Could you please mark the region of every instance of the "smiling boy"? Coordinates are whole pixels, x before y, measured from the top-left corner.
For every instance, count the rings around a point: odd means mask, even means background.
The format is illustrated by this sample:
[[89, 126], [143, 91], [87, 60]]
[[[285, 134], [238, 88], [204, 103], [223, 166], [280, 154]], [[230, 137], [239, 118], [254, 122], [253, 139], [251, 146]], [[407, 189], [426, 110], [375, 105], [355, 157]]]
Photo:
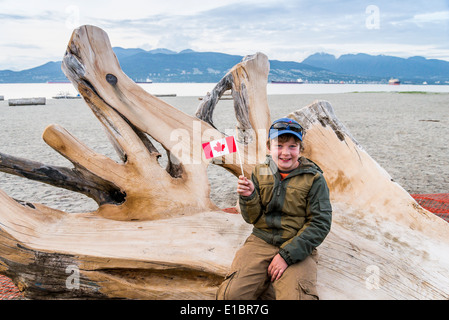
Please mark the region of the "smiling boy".
[[236, 254], [229, 273], [217, 292], [217, 299], [246, 300], [263, 298], [273, 287], [275, 299], [319, 299], [316, 288], [317, 258], [316, 247], [320, 245], [330, 231], [332, 210], [329, 198], [329, 191], [321, 170], [315, 163], [300, 155], [304, 131], [298, 122], [288, 118], [283, 118], [273, 122], [270, 128], [267, 144], [269, 154], [265, 163], [256, 166], [249, 181], [244, 175], [239, 177], [237, 189], [242, 217], [246, 222], [254, 225], [253, 231], [243, 246]]

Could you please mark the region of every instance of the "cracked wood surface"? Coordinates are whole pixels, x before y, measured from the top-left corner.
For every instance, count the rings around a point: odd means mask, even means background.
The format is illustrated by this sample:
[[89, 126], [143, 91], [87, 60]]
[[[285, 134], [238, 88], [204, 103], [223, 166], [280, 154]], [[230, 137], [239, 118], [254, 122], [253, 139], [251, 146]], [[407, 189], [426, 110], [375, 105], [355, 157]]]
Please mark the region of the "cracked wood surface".
[[[212, 115], [219, 97], [227, 88], [232, 90], [237, 123], [236, 134], [243, 161], [245, 175], [249, 176], [255, 164], [264, 160], [266, 133], [271, 121], [266, 94], [269, 65], [267, 57], [260, 53], [246, 57], [225, 76], [199, 106], [195, 117], [184, 113], [146, 92], [123, 73], [113, 52], [106, 32], [93, 26], [82, 26], [74, 31], [63, 60], [63, 70], [102, 124], [119, 155], [120, 164], [93, 151], [59, 125], [49, 125], [42, 134], [46, 143], [73, 163], [73, 168], [55, 167], [0, 153], [0, 170], [85, 194], [96, 200], [99, 206], [95, 212], [70, 214], [35, 203], [14, 200], [0, 190], [0, 272], [10, 277], [26, 297], [39, 299], [78, 298], [167, 299], [213, 299], [218, 285], [226, 275], [235, 253], [253, 229], [238, 216], [222, 212], [210, 200], [206, 169], [211, 162], [204, 157], [201, 144], [224, 136], [213, 126]], [[306, 127], [304, 155], [318, 164], [323, 170], [330, 189], [333, 208], [333, 222], [330, 234], [319, 248], [318, 289], [321, 299], [447, 299], [449, 295], [449, 260], [446, 255], [449, 248], [449, 227], [446, 222], [420, 207], [363, 149], [339, 120], [328, 102], [317, 101], [304, 108], [288, 114]], [[217, 163], [236, 175], [240, 175], [240, 167], [235, 154], [223, 157]], [[158, 141], [169, 155], [169, 165], [163, 169], [158, 162], [159, 153], [150, 140]], [[77, 289], [70, 288], [66, 282], [73, 268], [79, 270], [80, 284]]]

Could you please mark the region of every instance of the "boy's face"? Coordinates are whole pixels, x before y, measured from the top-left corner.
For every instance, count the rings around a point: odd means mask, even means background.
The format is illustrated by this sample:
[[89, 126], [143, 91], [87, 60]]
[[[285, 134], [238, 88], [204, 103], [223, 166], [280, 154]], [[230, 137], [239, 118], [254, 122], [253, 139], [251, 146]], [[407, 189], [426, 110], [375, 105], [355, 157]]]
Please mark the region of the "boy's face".
[[281, 171], [289, 171], [295, 169], [299, 164], [298, 160], [300, 156], [300, 146], [293, 137], [289, 137], [291, 138], [285, 142], [279, 142], [277, 138], [270, 140], [270, 148], [269, 152], [273, 160], [277, 166]]

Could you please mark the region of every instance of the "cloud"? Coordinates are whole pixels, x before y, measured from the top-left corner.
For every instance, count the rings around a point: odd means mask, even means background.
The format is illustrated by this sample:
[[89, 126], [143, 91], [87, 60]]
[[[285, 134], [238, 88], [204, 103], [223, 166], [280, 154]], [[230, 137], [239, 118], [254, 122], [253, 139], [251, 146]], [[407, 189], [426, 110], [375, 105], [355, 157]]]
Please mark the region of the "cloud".
[[449, 23], [449, 11], [441, 11], [437, 12], [432, 12], [414, 15], [412, 19], [410, 19], [410, 22], [418, 25], [422, 27], [430, 25], [434, 25], [439, 26], [444, 25], [446, 26], [446, 30], [447, 32], [447, 27]]
[[7, 48], [20, 49], [24, 49], [28, 50], [33, 49], [44, 49], [40, 46], [35, 44], [17, 43], [6, 43], [1, 45], [3, 46], [1, 47]]
[[[449, 60], [448, 28], [449, 14], [449, 4], [444, 0], [403, 2], [387, 0], [369, 1], [297, 0], [233, 0], [229, 1], [207, 0], [180, 1], [176, 0], [129, 0], [125, 1], [103, 0], [92, 1], [82, 0], [75, 2], [63, 0], [57, 2], [49, 0], [35, 1], [25, 0], [19, 1], [3, 0], [0, 15], [0, 70], [13, 64], [15, 68], [36, 66], [50, 60], [61, 59], [74, 26], [84, 24], [94, 24], [106, 30], [113, 46], [151, 48], [164, 47], [176, 51], [190, 48], [197, 51], [218, 51], [233, 54], [243, 55], [261, 51], [266, 53], [271, 59], [300, 61], [308, 55], [322, 50], [336, 55], [359, 52], [375, 54], [394, 52], [402, 57], [413, 56], [418, 52], [426, 57], [435, 57]], [[366, 9], [371, 5], [378, 9], [378, 28], [369, 28], [367, 22], [372, 13]]]
[[29, 18], [28, 16], [13, 14], [4, 14], [0, 13], [0, 20], [4, 21], [7, 20], [24, 20]]

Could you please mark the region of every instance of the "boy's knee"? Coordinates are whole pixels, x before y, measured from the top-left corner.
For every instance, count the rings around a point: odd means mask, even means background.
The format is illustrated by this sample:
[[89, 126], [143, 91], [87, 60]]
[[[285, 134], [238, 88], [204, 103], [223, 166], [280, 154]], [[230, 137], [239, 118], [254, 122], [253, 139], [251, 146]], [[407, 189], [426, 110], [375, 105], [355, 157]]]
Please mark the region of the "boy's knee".
[[232, 289], [236, 286], [233, 286], [233, 280], [236, 274], [236, 272], [234, 272], [226, 276], [224, 280], [219, 287], [216, 294], [216, 299], [219, 300], [238, 300], [237, 295], [237, 290]]
[[319, 300], [319, 298], [315, 283], [307, 280], [300, 280], [298, 283], [298, 300]]
[[253, 282], [249, 281], [250, 279], [243, 277], [239, 277], [239, 272], [237, 271], [228, 275], [218, 288], [216, 296], [216, 300], [254, 300], [259, 298], [258, 296], [265, 291], [266, 287], [259, 284], [254, 284]]

